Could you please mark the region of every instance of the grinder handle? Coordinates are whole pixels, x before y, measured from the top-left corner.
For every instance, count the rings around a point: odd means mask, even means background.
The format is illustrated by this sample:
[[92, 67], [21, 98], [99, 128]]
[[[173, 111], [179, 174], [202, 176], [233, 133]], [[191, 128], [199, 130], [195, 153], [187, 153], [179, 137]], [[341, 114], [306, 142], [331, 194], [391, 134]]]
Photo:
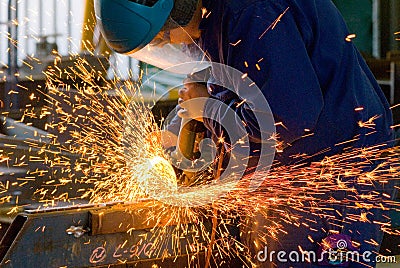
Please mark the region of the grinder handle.
[[204, 138], [206, 129], [203, 123], [199, 121], [193, 119], [187, 118], [182, 118], [181, 126], [180, 131], [178, 136], [177, 149], [178, 154], [192, 161], [199, 158], [200, 156], [199, 144]]

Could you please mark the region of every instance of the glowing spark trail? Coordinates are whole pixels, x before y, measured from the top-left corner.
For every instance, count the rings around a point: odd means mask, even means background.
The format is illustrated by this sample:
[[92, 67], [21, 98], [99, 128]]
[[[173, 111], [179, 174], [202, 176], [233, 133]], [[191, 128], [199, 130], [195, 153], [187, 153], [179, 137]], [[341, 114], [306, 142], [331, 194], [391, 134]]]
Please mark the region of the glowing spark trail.
[[[215, 259], [237, 256], [250, 262], [246, 247], [235, 238], [231, 238], [227, 229], [237, 217], [247, 218], [261, 213], [268, 223], [265, 227], [265, 232], [258, 234], [261, 244], [268, 236], [278, 240], [280, 235], [286, 232], [279, 221], [264, 215], [265, 211], [273, 211], [292, 224], [307, 220], [303, 214], [331, 215], [330, 207], [334, 204], [341, 205], [345, 202], [349, 208], [354, 208], [355, 214], [348, 215], [346, 220], [368, 220], [363, 209], [398, 209], [398, 204], [388, 196], [374, 191], [363, 193], [352, 187], [355, 182], [366, 187], [389, 184], [397, 180], [399, 172], [399, 156], [397, 147], [387, 148], [385, 144], [369, 148], [350, 149], [339, 155], [330, 156], [311, 164], [302, 164], [301, 159], [307, 159], [307, 156], [299, 156], [299, 164], [288, 167], [277, 166], [268, 172], [261, 172], [254, 175], [261, 178], [265, 181], [256, 192], [248, 192], [249, 177], [243, 178], [230, 193], [211, 204], [195, 208], [187, 207], [176, 207], [165, 204], [154, 204], [154, 209], [150, 210], [149, 219], [165, 219], [167, 215], [174, 215], [172, 219], [180, 219], [178, 226], [188, 221], [199, 223], [196, 232], [203, 234], [205, 242], [214, 238], [204, 225], [206, 218], [210, 219], [214, 217], [218, 221], [216, 251], [220, 253]], [[86, 175], [78, 180], [82, 183], [95, 185], [87, 190], [82, 190], [82, 198], [90, 198], [92, 203], [113, 202], [123, 202], [134, 203], [150, 195], [160, 196], [161, 201], [165, 198], [201, 198], [202, 191], [182, 195], [176, 183], [176, 176], [161, 145], [157, 139], [149, 139], [149, 134], [159, 130], [150, 111], [143, 102], [137, 85], [117, 79], [102, 86], [97, 86], [93, 81], [99, 79], [96, 71], [90, 70], [84, 61], [77, 61], [78, 67], [68, 70], [72, 77], [79, 77], [87, 86], [76, 88], [75, 105], [71, 104], [76, 115], [80, 109], [86, 115], [78, 118], [60, 107], [60, 103], [53, 98], [54, 107], [48, 109], [56, 111], [62, 120], [52, 127], [62, 130], [75, 125], [79, 131], [73, 131], [72, 140], [65, 143], [70, 145], [63, 149], [81, 156], [74, 166]], [[53, 69], [47, 73], [49, 80], [49, 96], [56, 95], [62, 98], [69, 99], [68, 91], [59, 91], [60, 85]], [[358, 199], [337, 200], [329, 194], [338, 191], [353, 193]], [[375, 117], [365, 122], [360, 122], [360, 127], [373, 128]], [[158, 236], [159, 246], [169, 237], [174, 237], [173, 233]], [[369, 171], [364, 168], [375, 162], [379, 163], [374, 170]], [[204, 246], [191, 246], [191, 250], [205, 250]], [[231, 184], [215, 187], [214, 191], [222, 191], [217, 187], [225, 187], [230, 190]], [[390, 231], [386, 222], [382, 222], [382, 229]], [[337, 226], [344, 223], [337, 221]], [[133, 97], [139, 101], [132, 102]], [[161, 229], [165, 223], [160, 222]], [[108, 92], [113, 92], [113, 98]], [[80, 119], [84, 124], [78, 123]]]

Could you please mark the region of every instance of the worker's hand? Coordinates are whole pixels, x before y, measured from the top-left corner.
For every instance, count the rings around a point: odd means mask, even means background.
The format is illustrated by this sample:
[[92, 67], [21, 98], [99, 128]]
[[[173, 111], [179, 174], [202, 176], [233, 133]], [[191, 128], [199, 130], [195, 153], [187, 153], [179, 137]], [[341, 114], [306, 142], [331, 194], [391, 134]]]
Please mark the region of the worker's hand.
[[183, 87], [179, 89], [178, 94], [179, 98], [178, 103], [182, 109], [178, 111], [178, 115], [182, 118], [190, 118], [195, 119], [199, 121], [203, 121], [203, 115], [205, 103], [208, 97], [210, 96], [205, 85], [199, 83], [193, 82], [189, 79], [185, 79]]

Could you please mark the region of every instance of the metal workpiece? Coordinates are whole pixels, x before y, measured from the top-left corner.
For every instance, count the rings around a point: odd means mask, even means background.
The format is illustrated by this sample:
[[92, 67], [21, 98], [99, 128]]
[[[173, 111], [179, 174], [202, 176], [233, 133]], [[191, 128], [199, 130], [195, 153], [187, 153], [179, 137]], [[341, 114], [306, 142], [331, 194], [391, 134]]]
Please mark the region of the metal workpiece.
[[166, 217], [161, 220], [149, 218], [150, 209], [156, 209], [157, 204], [153, 201], [147, 201], [134, 204], [119, 204], [85, 205], [51, 209], [26, 211], [18, 215], [11, 224], [0, 244], [0, 267], [7, 267], [138, 267], [188, 267], [190, 262], [190, 267], [201, 267], [201, 263], [204, 259], [204, 251], [193, 250], [194, 246], [202, 243], [202, 237], [197, 228], [191, 228], [196, 225], [189, 222], [177, 225], [179, 219], [173, 220]]

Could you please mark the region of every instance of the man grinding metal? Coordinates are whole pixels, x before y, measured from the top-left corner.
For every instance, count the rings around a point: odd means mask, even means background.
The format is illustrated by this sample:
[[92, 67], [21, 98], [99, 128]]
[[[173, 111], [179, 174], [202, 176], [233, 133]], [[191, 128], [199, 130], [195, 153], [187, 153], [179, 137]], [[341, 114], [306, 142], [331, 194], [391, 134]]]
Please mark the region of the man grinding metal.
[[[339, 12], [330, 0], [97, 0], [95, 4], [97, 18], [108, 46], [118, 53], [139, 55], [139, 60], [146, 52], [146, 46], [151, 45], [161, 48], [170, 44], [195, 44], [204, 51], [209, 61], [224, 64], [246, 74], [260, 89], [271, 108], [276, 124], [276, 131], [285, 148], [276, 153], [274, 161], [284, 166], [294, 164], [296, 155], [308, 155], [307, 161], [318, 161], [329, 155], [341, 154], [345, 147], [361, 148], [384, 143], [391, 147], [393, 139], [391, 111], [383, 93], [354, 44], [346, 38], [350, 34]], [[259, 249], [248, 243], [255, 262], [258, 251], [268, 245], [268, 251], [283, 251], [288, 252], [301, 250], [317, 252], [323, 244], [340, 239], [347, 242], [349, 250], [353, 245], [360, 253], [368, 251], [377, 255], [383, 235], [380, 225], [373, 223], [382, 221], [384, 212], [376, 211], [368, 214], [368, 221], [345, 221], [346, 215], [359, 213], [356, 208], [332, 205], [332, 215], [326, 217], [307, 215], [309, 227], [295, 226], [282, 221], [286, 233], [280, 235], [278, 241], [269, 241]], [[261, 138], [258, 123], [244, 100], [226, 88], [212, 83], [196, 83], [186, 80], [183, 88], [179, 90], [180, 103], [199, 97], [210, 99], [202, 103], [204, 107], [184, 105], [178, 114], [182, 117], [191, 117], [203, 122], [214, 140], [223, 137], [226, 144], [230, 140], [216, 122], [200, 115], [205, 110], [210, 110], [222, 120], [226, 111], [219, 106], [207, 104], [212, 100], [219, 100], [235, 111], [243, 122], [250, 142], [251, 157], [256, 161], [248, 161], [247, 174], [258, 164]], [[275, 259], [258, 262], [259, 267], [330, 267], [333, 263], [315, 260], [301, 263], [281, 262]], [[375, 263], [361, 259], [357, 262], [353, 261], [341, 263], [342, 267], [375, 267]], [[358, 126], [358, 122], [365, 122], [375, 116], [375, 130], [371, 132]], [[354, 184], [358, 194], [378, 189], [368, 186]], [[338, 200], [357, 198], [344, 193], [333, 193]], [[264, 227], [260, 222], [252, 228], [255, 234]], [[381, 190], [393, 196], [393, 185]], [[171, 127], [170, 132], [177, 134], [178, 128]], [[348, 140], [353, 141], [342, 145], [337, 145]], [[166, 57], [174, 57], [166, 52]]]

